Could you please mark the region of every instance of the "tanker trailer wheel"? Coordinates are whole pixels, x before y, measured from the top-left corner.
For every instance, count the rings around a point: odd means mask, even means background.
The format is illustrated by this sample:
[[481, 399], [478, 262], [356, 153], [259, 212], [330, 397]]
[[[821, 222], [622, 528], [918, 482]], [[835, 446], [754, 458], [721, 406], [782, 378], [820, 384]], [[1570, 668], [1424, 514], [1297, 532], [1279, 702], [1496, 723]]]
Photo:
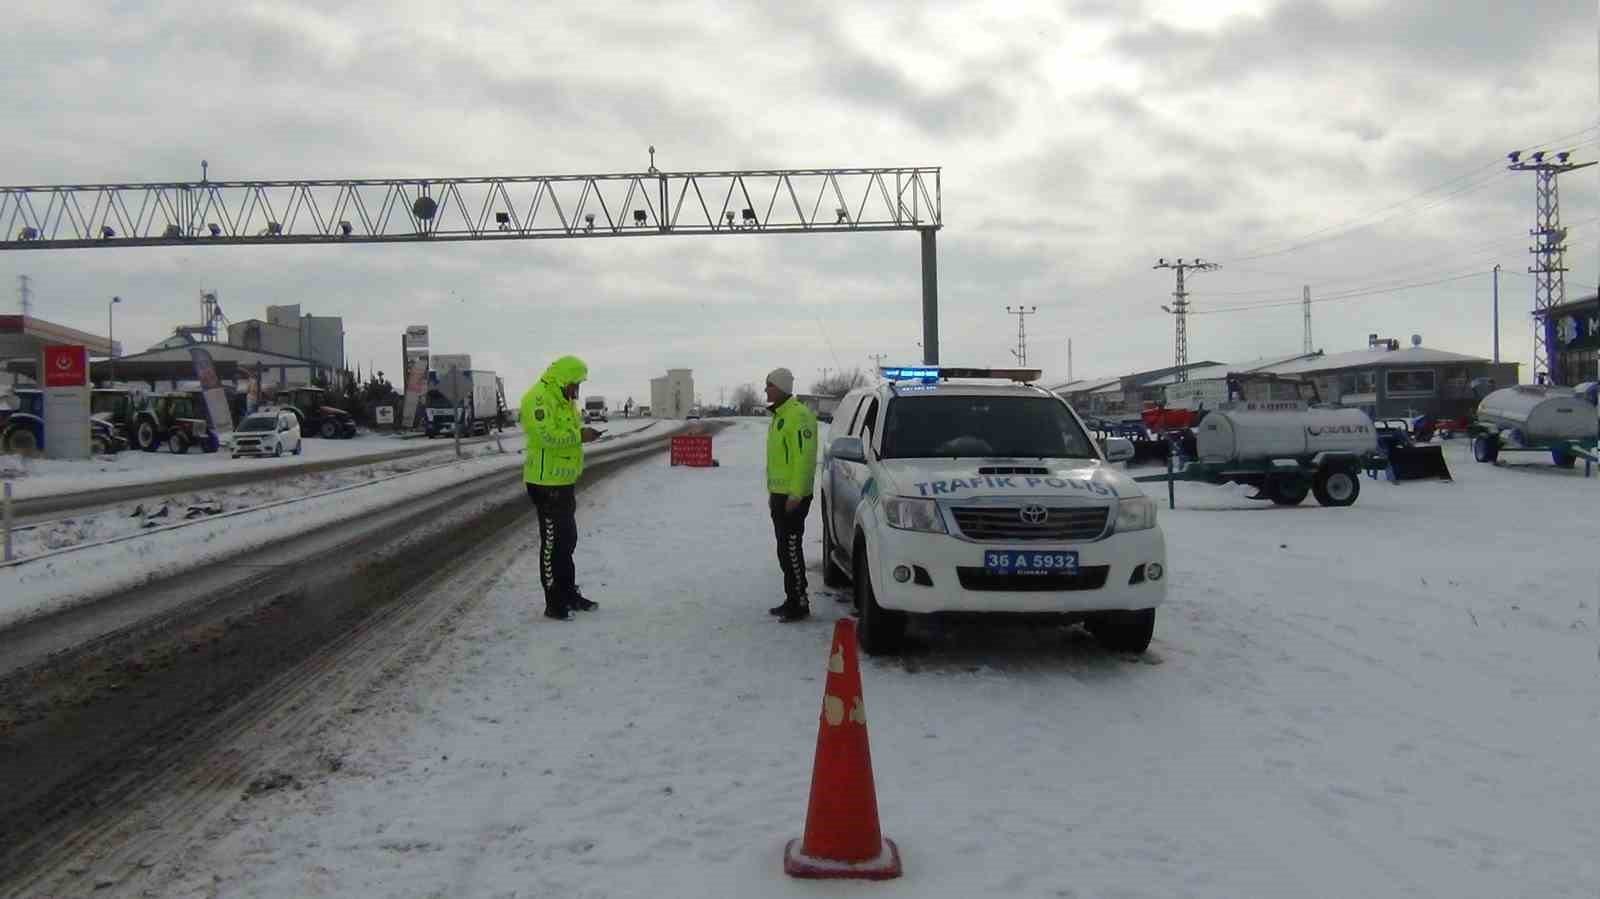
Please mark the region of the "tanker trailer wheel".
[[1296, 506], [1302, 503], [1311, 491], [1311, 485], [1301, 478], [1293, 477], [1279, 477], [1268, 480], [1263, 491], [1274, 504], [1285, 506]]
[[1343, 468], [1328, 468], [1318, 472], [1313, 482], [1312, 489], [1318, 502], [1324, 506], [1340, 507], [1353, 505], [1360, 493], [1360, 480], [1357, 475]]
[[1552, 460], [1554, 465], [1559, 468], [1568, 469], [1574, 468], [1577, 460], [1575, 456], [1567, 453], [1559, 449], [1552, 449]]
[[1480, 463], [1494, 463], [1497, 459], [1499, 451], [1498, 441], [1495, 437], [1485, 434], [1481, 434], [1473, 439], [1472, 447], [1475, 460]]

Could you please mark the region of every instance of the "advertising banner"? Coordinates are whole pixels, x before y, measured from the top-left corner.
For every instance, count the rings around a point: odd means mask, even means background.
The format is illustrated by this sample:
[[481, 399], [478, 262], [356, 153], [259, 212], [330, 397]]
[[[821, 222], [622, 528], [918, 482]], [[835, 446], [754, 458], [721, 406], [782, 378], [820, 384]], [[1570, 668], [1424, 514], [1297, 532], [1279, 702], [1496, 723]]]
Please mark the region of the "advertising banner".
[[[425, 347], [420, 349], [408, 346], [404, 350], [404, 367], [402, 423], [404, 427], [414, 427], [421, 410], [421, 404], [428, 386], [429, 352]], [[407, 339], [411, 336], [408, 330]]]
[[40, 355], [41, 379], [44, 385], [43, 434], [43, 447], [46, 457], [56, 459], [83, 459], [91, 456], [90, 425], [90, 397], [87, 348], [80, 345], [55, 345], [44, 347]]
[[59, 345], [44, 347], [44, 387], [82, 387], [88, 385], [88, 355], [86, 347], [74, 345]]
[[189, 350], [194, 364], [196, 378], [200, 383], [207, 413], [211, 426], [219, 435], [231, 434], [234, 429], [232, 412], [228, 404], [225, 392], [215, 369], [214, 362], [208, 351], [198, 346], [190, 346]]

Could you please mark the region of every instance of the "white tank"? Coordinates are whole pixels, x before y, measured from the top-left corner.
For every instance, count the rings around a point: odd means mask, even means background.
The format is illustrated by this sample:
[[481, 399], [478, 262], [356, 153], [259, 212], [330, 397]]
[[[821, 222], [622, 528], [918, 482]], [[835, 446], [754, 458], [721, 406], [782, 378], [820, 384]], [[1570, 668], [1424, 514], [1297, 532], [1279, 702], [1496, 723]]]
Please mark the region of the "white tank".
[[1311, 456], [1323, 452], [1344, 452], [1361, 453], [1376, 450], [1376, 434], [1371, 421], [1362, 411], [1355, 409], [1307, 408], [1294, 404], [1291, 408], [1265, 411], [1251, 408], [1219, 410], [1208, 413], [1196, 429], [1197, 450], [1200, 460], [1210, 462], [1253, 461]]
[[1481, 401], [1476, 415], [1479, 421], [1504, 429], [1520, 430], [1523, 443], [1534, 444], [1561, 440], [1590, 439], [1600, 436], [1596, 407], [1584, 396], [1566, 387], [1522, 385], [1495, 390]]

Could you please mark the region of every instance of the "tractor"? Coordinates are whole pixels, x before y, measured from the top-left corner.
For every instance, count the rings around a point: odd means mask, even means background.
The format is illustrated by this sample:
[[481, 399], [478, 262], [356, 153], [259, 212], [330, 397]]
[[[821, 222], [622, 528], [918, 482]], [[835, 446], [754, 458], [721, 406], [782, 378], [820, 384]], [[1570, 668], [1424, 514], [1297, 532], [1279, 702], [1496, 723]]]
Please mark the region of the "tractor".
[[[36, 455], [45, 448], [45, 399], [42, 390], [25, 388], [16, 390], [0, 398], [0, 452], [29, 456]], [[96, 416], [91, 416], [90, 425], [91, 451], [97, 455], [114, 454], [127, 446], [127, 440], [119, 436], [112, 424]]]
[[352, 438], [356, 435], [356, 421], [349, 412], [329, 404], [326, 390], [316, 387], [301, 386], [285, 389], [279, 392], [274, 400], [276, 404], [290, 408], [299, 417], [302, 434], [306, 436], [319, 436], [327, 439]]
[[133, 435], [135, 445], [147, 452], [153, 452], [164, 445], [174, 454], [186, 454], [191, 446], [199, 445], [207, 454], [217, 452], [220, 446], [219, 436], [211, 427], [200, 404], [192, 394], [180, 392], [158, 394], [135, 413]]

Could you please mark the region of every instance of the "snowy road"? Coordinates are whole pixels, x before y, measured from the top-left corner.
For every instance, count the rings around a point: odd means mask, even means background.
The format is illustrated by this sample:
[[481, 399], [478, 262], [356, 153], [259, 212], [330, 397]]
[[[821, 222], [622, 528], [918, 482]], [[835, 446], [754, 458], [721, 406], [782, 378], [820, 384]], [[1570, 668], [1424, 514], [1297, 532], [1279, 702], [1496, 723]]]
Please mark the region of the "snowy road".
[[1261, 896], [1595, 896], [1600, 780], [1592, 769], [1600, 734], [1600, 564], [1591, 512], [1600, 482], [1545, 467], [1514, 470], [1474, 465], [1450, 446], [1457, 483], [1366, 483], [1353, 509], [1278, 508], [1240, 500], [1240, 491], [1180, 484], [1180, 509], [1163, 513], [1174, 581], [1151, 651], [1137, 660], [1105, 653], [1079, 630], [927, 630], [905, 660], [867, 660], [863, 673], [883, 829], [903, 851], [906, 877], [888, 884], [827, 886], [790, 881], [781, 874], [781, 846], [802, 829], [830, 619], [846, 610], [812, 586], [817, 621], [781, 626], [764, 613], [781, 596], [762, 490], [762, 425], [747, 421], [716, 438], [721, 468], [688, 471], [653, 462], [597, 485], [580, 499], [579, 581], [602, 608], [567, 625], [538, 617], [536, 534], [527, 529], [434, 592], [441, 613], [381, 653], [387, 663], [337, 667], [265, 705], [225, 752], [250, 795], [212, 790], [154, 831], [136, 815], [127, 821], [142, 834], [93, 868], [98, 895], [227, 896]]
[[[452, 451], [452, 439], [403, 438], [389, 434], [364, 433], [348, 440], [305, 439], [303, 455], [298, 457], [233, 459], [228, 452], [208, 454], [195, 450], [178, 456], [164, 451], [149, 453], [134, 450], [86, 460], [59, 460], [0, 455], [0, 479], [12, 480], [15, 499], [24, 500], [110, 488], [244, 471], [276, 473], [289, 477], [309, 465], [402, 453], [435, 456]], [[608, 437], [622, 437], [666, 420], [634, 419], [607, 424], [604, 429]], [[497, 436], [512, 446], [520, 446], [524, 435], [514, 426], [502, 432], [464, 440], [465, 445], [493, 444]]]

